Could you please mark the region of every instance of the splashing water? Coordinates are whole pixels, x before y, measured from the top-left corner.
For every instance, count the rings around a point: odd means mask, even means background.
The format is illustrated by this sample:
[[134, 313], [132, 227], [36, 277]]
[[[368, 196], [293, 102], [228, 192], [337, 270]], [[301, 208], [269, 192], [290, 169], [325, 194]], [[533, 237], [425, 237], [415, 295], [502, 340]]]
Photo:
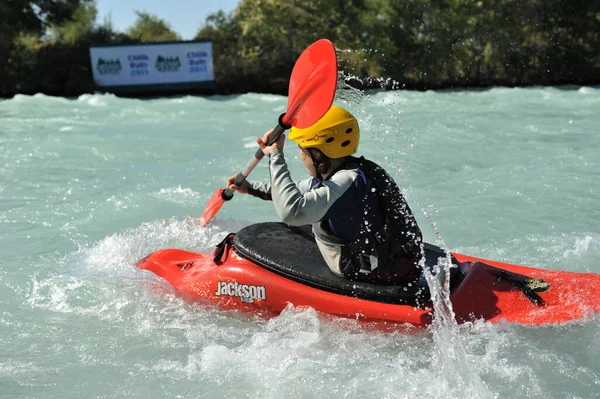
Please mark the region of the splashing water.
[[[354, 320], [332, 319], [306, 309], [291, 308], [270, 321], [183, 300], [167, 283], [133, 266], [139, 257], [168, 246], [207, 253], [225, 234], [255, 222], [276, 220], [271, 204], [242, 196], [224, 205], [208, 230], [197, 229], [195, 223], [211, 193], [248, 162], [247, 141], [270, 128], [285, 108], [286, 97], [249, 94], [240, 96], [188, 97], [142, 101], [97, 94], [74, 100], [28, 95], [0, 101], [0, 255], [0, 335], [0, 385], [6, 397], [197, 397], [201, 396], [443, 398], [479, 397], [595, 397], [599, 388], [600, 321], [598, 316], [565, 325], [537, 328], [477, 322], [455, 326], [443, 280], [429, 279], [437, 317], [425, 333], [407, 334], [372, 331]], [[449, 92], [366, 92], [354, 100], [339, 97], [361, 121], [361, 154], [383, 165], [403, 188], [415, 213], [427, 241], [471, 255], [547, 268], [599, 273], [600, 237], [597, 209], [598, 167], [600, 89], [592, 88], [540, 88]], [[289, 155], [292, 177], [305, 177], [303, 166]], [[268, 169], [263, 162], [254, 170], [252, 179], [268, 180]], [[447, 258], [438, 266], [449, 267]]]
[[[478, 376], [473, 365], [469, 364], [463, 345], [459, 327], [456, 322], [450, 299], [450, 267], [457, 267], [452, 264], [450, 251], [445, 244], [434, 220], [423, 208], [421, 212], [430, 223], [436, 236], [436, 245], [441, 246], [447, 254], [447, 258], [440, 258], [434, 269], [435, 275], [428, 269], [424, 268], [425, 277], [429, 288], [433, 310], [433, 320], [428, 329], [432, 335], [437, 349], [436, 357], [442, 373], [450, 378], [462, 381], [461, 390], [468, 397], [493, 398], [493, 395]], [[342, 70], [339, 80], [336, 99], [353, 108], [363, 109], [365, 103], [374, 102], [370, 95], [348, 83], [360, 79], [354, 75], [345, 75]], [[383, 107], [390, 117], [386, 120], [385, 132], [401, 129], [401, 117], [407, 102], [400, 101], [400, 107], [397, 102], [388, 100], [384, 102], [377, 102]], [[372, 115], [367, 115], [367, 123], [371, 122]], [[371, 123], [368, 129], [378, 131], [374, 127]], [[362, 127], [363, 121], [359, 118]], [[397, 173], [401, 173], [400, 167]]]

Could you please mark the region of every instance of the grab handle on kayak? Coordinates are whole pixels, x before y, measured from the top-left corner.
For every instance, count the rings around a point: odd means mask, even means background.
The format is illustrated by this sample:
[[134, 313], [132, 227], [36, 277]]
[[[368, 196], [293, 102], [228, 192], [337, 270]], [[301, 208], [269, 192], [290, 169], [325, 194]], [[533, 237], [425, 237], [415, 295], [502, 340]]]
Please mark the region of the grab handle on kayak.
[[216, 245], [216, 246], [211, 254], [211, 259], [215, 264], [220, 265], [227, 260], [227, 255], [230, 249], [233, 245], [233, 238], [235, 237], [235, 233], [229, 233], [220, 243]]
[[514, 273], [485, 264], [488, 268], [488, 273], [489, 273], [496, 277], [497, 281], [505, 281], [510, 282], [513, 286], [519, 290], [533, 303], [539, 306], [547, 306], [546, 302], [538, 294], [538, 292], [543, 292], [548, 290], [550, 286], [547, 282], [539, 278], [534, 278]]

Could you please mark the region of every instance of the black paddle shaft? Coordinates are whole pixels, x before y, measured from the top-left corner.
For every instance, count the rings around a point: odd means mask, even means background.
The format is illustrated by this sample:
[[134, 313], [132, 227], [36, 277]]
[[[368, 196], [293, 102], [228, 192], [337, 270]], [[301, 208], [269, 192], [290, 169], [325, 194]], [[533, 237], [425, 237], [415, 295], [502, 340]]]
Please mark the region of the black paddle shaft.
[[[243, 183], [254, 168], [265, 155], [260, 147], [256, 152], [254, 157], [247, 165], [244, 170], [238, 173], [235, 178], [233, 183], [239, 187]], [[277, 140], [283, 132], [292, 127], [283, 122], [283, 119], [286, 114], [285, 113], [280, 115], [279, 120], [277, 125], [270, 134], [267, 141], [267, 145], [269, 146], [276, 142]], [[226, 201], [233, 199], [234, 191], [227, 188], [222, 191], [221, 198]]]

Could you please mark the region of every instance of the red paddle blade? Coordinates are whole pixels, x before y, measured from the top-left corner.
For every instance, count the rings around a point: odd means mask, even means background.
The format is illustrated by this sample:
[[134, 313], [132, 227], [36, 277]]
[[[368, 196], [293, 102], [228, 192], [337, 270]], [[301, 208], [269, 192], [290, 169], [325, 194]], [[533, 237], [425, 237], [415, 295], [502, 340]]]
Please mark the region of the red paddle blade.
[[223, 188], [219, 188], [212, 196], [208, 202], [202, 215], [198, 223], [203, 227], [205, 227], [219, 210], [221, 208], [225, 201], [222, 197]]
[[320, 119], [332, 105], [335, 95], [338, 76], [336, 51], [332, 42], [326, 39], [321, 39], [309, 46], [300, 56], [296, 62], [290, 78], [288, 97], [288, 106], [283, 122], [289, 125], [301, 128], [309, 127]]
[[[337, 55], [333, 43], [326, 39], [321, 39], [309, 46], [300, 56], [296, 62], [290, 77], [288, 96], [288, 106], [282, 123], [300, 128], [305, 128], [311, 126], [321, 118], [332, 105], [335, 95], [337, 83]], [[201, 226], [206, 226], [219, 210], [225, 201], [221, 196], [223, 189], [219, 189], [213, 195], [209, 201], [200, 220]]]

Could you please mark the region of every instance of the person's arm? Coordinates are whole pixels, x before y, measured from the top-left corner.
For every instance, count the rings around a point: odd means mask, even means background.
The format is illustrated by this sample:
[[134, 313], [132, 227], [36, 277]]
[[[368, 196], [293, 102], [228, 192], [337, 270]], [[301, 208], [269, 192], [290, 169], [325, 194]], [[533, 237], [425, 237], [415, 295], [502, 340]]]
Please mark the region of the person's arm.
[[253, 196], [261, 199], [270, 201], [272, 198], [271, 191], [271, 187], [270, 183], [265, 183], [254, 181], [248, 181], [247, 193]]
[[322, 219], [333, 204], [353, 183], [357, 175], [356, 170], [344, 170], [338, 172], [328, 180], [323, 181], [319, 187], [305, 191], [306, 184], [310, 184], [310, 180], [304, 181], [297, 185], [292, 180], [282, 151], [276, 150], [270, 153], [269, 165], [271, 176], [271, 195], [277, 212], [282, 221], [289, 225], [301, 225], [318, 222]]
[[[260, 199], [270, 201], [272, 200], [271, 189], [271, 183], [264, 183], [256, 181], [245, 181], [241, 189], [236, 186], [234, 188], [239, 189], [235, 191], [245, 194], [249, 194]], [[310, 190], [313, 183], [313, 178], [301, 181], [296, 184], [301, 194]], [[230, 187], [232, 182], [235, 177], [235, 175], [230, 178]]]

